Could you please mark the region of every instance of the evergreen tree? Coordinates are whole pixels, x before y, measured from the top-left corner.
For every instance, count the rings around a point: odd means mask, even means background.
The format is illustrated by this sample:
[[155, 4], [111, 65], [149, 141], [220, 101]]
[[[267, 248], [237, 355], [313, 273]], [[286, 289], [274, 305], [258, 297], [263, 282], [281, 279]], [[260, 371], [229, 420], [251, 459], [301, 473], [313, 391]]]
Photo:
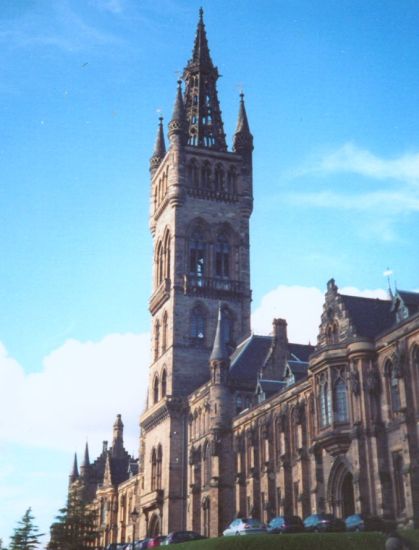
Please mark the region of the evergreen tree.
[[84, 550], [91, 549], [97, 537], [96, 522], [96, 512], [88, 507], [82, 499], [79, 493], [75, 491], [69, 497], [67, 507], [60, 509], [56, 521], [52, 524], [50, 529], [51, 537], [48, 546], [48, 550]]
[[39, 539], [44, 535], [39, 533], [39, 528], [33, 524], [34, 517], [31, 512], [31, 508], [28, 508], [21, 520], [19, 521], [18, 525], [10, 539], [10, 543], [9, 550], [31, 550], [36, 549], [40, 543]]

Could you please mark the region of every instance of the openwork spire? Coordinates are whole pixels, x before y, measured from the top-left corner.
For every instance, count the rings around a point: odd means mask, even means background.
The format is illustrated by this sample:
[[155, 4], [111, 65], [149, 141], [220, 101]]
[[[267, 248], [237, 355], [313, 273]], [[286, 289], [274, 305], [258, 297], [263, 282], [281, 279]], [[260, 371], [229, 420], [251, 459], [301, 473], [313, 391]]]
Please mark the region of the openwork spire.
[[203, 11], [201, 7], [199, 14], [199, 18], [192, 56], [185, 69], [182, 77], [186, 84], [185, 95], [185, 107], [187, 124], [188, 144], [195, 146], [209, 148], [220, 151], [226, 151], [227, 149], [220, 108], [217, 95], [216, 84], [219, 74], [211, 59], [203, 17]]
[[225, 320], [223, 311], [220, 304], [218, 312], [218, 317], [216, 331], [213, 347], [210, 358], [210, 361], [229, 361], [229, 354], [227, 346], [224, 335], [225, 334], [224, 327]]
[[150, 170], [153, 174], [155, 172], [163, 159], [166, 153], [166, 149], [164, 136], [163, 129], [163, 117], [159, 117], [159, 123], [158, 127], [156, 140], [153, 153], [150, 159]]
[[242, 152], [247, 152], [249, 153], [253, 151], [253, 137], [250, 131], [246, 112], [244, 102], [244, 95], [242, 92], [240, 95], [240, 102], [238, 120], [236, 129], [233, 140], [233, 151]]

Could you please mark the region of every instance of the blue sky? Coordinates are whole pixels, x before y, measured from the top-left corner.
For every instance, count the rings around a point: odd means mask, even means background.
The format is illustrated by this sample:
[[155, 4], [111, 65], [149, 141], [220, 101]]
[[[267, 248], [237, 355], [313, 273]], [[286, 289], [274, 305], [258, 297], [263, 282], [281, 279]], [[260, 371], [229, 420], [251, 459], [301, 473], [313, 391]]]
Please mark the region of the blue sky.
[[236, 125], [239, 90], [244, 89], [248, 115], [255, 143], [254, 166], [255, 207], [251, 227], [254, 328], [267, 331], [273, 314], [288, 317], [290, 337], [301, 342], [315, 339], [325, 281], [334, 276], [339, 286], [357, 294], [382, 295], [387, 283], [382, 273], [389, 265], [400, 289], [419, 289], [417, 242], [419, 219], [419, 14], [416, 1], [308, 0], [247, 1], [196, 0], [7, 0], [0, 6], [0, 113], [3, 127], [0, 142], [0, 385], [3, 395], [0, 407], [0, 537], [7, 538], [19, 518], [30, 504], [44, 531], [64, 501], [72, 451], [81, 451], [88, 436], [93, 455], [100, 450], [100, 441], [109, 437], [115, 414], [124, 414], [128, 450], [136, 452], [137, 426], [146, 384], [152, 242], [148, 230], [149, 182], [148, 165], [160, 110], [169, 121], [178, 77], [191, 53], [199, 7], [202, 3], [212, 56], [222, 75], [218, 89], [229, 144]]

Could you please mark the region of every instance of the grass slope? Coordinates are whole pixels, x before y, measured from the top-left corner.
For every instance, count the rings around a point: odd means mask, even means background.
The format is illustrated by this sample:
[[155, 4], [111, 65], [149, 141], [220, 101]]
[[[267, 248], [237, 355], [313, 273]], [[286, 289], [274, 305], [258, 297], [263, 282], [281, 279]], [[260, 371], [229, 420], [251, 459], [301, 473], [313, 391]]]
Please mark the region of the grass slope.
[[[303, 534], [285, 535], [256, 535], [221, 537], [185, 543], [176, 545], [176, 550], [278, 550], [358, 550], [383, 550], [385, 542], [385, 535], [378, 533], [344, 533], [340, 534], [332, 533], [322, 534], [318, 533], [314, 534], [304, 533]], [[412, 541], [415, 540], [413, 536], [408, 538]]]

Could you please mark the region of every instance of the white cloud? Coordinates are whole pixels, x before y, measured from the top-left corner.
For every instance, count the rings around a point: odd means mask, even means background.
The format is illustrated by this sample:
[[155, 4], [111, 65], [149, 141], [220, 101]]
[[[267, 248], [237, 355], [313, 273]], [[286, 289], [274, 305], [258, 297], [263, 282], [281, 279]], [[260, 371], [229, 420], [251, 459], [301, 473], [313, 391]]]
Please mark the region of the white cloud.
[[[292, 286], [281, 285], [266, 294], [262, 299], [260, 304], [252, 315], [252, 324], [254, 332], [261, 334], [269, 334], [272, 330], [272, 318], [282, 318], [287, 321], [288, 329], [288, 338], [291, 343], [316, 344], [318, 332], [324, 299], [324, 292], [316, 287]], [[381, 289], [371, 290], [361, 290], [354, 287], [344, 287], [338, 291], [343, 294], [384, 299], [388, 298], [386, 291]]]
[[2, 390], [2, 398], [0, 402], [0, 443], [11, 442], [54, 449], [81, 449], [87, 436], [93, 453], [99, 450], [101, 439], [110, 439], [115, 415], [121, 412], [126, 428], [126, 447], [131, 452], [138, 450], [138, 417], [144, 405], [148, 378], [149, 352], [149, 334], [110, 334], [98, 342], [84, 342], [69, 340], [44, 358], [42, 372], [25, 374], [22, 368], [13, 358], [8, 356], [4, 346], [0, 346], [0, 386]]
[[303, 175], [316, 172], [324, 174], [342, 173], [343, 172], [352, 173], [367, 177], [381, 180], [386, 179], [391, 179], [406, 182], [419, 182], [419, 153], [407, 153], [398, 157], [386, 159], [378, 156], [365, 149], [363, 149], [352, 143], [347, 143], [332, 151], [330, 151], [320, 158], [315, 160], [309, 167], [304, 168], [297, 173], [297, 175]]

